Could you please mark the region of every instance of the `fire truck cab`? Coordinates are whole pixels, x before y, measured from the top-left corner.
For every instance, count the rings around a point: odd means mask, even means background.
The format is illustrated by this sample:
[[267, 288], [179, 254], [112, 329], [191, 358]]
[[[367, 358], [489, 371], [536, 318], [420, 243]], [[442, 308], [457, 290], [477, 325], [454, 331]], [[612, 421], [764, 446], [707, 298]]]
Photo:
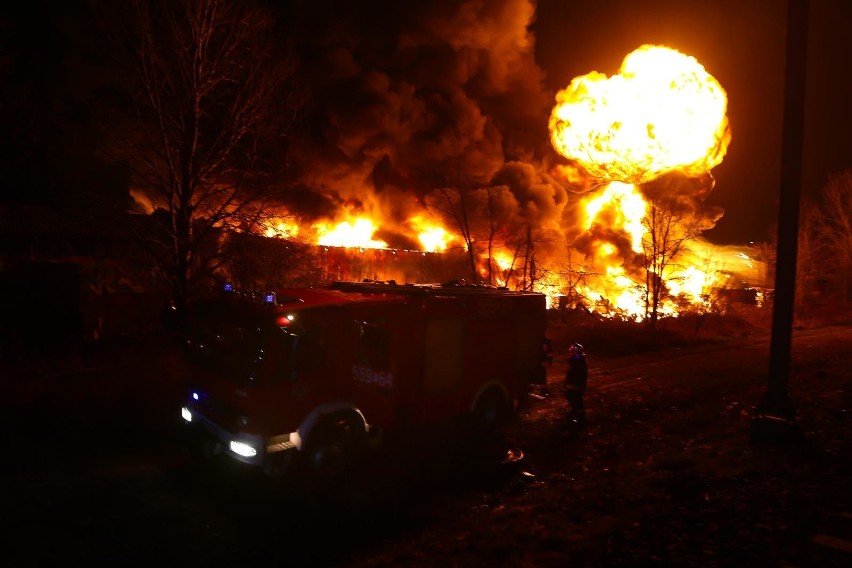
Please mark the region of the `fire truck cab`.
[[546, 303], [543, 294], [477, 285], [337, 282], [326, 288], [284, 289], [259, 295], [227, 290], [222, 297], [199, 302], [188, 309], [184, 331], [187, 351], [193, 363], [189, 391], [180, 411], [187, 428], [200, 435], [209, 450], [264, 469], [269, 475], [287, 471], [298, 458], [320, 476], [338, 476], [354, 456], [369, 446], [376, 433], [461, 420], [474, 429], [497, 429], [521, 404], [540, 365], [540, 351], [544, 335]]

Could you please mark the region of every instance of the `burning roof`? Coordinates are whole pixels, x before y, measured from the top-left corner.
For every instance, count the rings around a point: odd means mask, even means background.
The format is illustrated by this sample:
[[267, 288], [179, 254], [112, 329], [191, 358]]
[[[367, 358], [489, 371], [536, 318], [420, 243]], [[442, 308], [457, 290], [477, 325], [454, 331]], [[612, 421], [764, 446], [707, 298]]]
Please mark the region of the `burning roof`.
[[[695, 58], [662, 45], [645, 45], [628, 54], [614, 76], [595, 71], [576, 78], [554, 98], [547, 90], [534, 55], [535, 39], [530, 30], [536, 11], [532, 0], [437, 0], [414, 3], [301, 3], [303, 71], [311, 92], [307, 135], [292, 146], [298, 170], [290, 202], [256, 231], [261, 234], [332, 246], [433, 251], [464, 250], [471, 255], [478, 277], [492, 284], [541, 290], [552, 297], [564, 293], [607, 312], [641, 318], [647, 311], [649, 282], [662, 282], [666, 293], [682, 302], [702, 304], [710, 287], [722, 285], [734, 256], [703, 241], [699, 233], [713, 227], [723, 211], [703, 204], [714, 183], [711, 171], [724, 159], [731, 138], [725, 90]], [[677, 253], [658, 260], [647, 223], [650, 215], [664, 206], [674, 224], [672, 238], [683, 242]], [[674, 314], [680, 305], [670, 302], [664, 309]]]

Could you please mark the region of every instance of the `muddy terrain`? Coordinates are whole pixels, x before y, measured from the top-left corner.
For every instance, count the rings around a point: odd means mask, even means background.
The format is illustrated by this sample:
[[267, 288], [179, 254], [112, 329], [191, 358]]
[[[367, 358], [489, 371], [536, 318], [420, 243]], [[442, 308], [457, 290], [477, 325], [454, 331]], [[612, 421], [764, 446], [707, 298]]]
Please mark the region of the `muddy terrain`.
[[441, 437], [396, 442], [393, 450], [375, 455], [345, 483], [326, 488], [285, 478], [268, 478], [225, 461], [200, 462], [187, 454], [177, 435], [181, 363], [179, 351], [155, 337], [59, 358], [6, 362], [3, 376], [10, 392], [3, 415], [3, 441], [9, 464], [4, 470], [3, 529], [10, 566], [84, 562], [88, 565], [130, 565], [182, 561], [195, 565], [240, 566], [272, 562], [300, 566], [752, 566], [847, 566], [852, 558], [850, 407], [852, 403], [852, 327], [834, 326], [795, 331], [788, 389], [799, 420], [776, 437], [755, 436], [754, 407], [766, 393], [769, 338], [765, 334], [606, 353], [588, 338], [590, 374], [585, 425], [568, 420], [561, 387], [567, 345], [575, 335], [553, 333], [556, 355], [549, 377], [551, 397], [531, 397], [503, 437], [480, 445], [478, 449]]

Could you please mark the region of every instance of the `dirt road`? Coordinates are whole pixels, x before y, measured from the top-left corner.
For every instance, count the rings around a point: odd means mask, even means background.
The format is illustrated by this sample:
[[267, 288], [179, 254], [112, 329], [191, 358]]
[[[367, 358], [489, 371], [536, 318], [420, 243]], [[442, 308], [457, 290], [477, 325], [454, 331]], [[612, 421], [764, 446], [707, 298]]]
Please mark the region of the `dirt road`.
[[852, 397], [852, 329], [836, 327], [794, 333], [789, 393], [799, 412], [802, 437], [785, 445], [758, 445], [749, 440], [752, 409], [765, 392], [769, 340], [761, 338], [598, 361], [591, 352], [587, 423], [583, 429], [566, 420], [559, 382], [565, 366], [559, 355], [549, 377], [555, 397], [530, 402], [495, 454], [512, 447], [524, 451], [523, 461], [503, 468], [463, 455], [414, 449], [404, 459], [378, 458], [350, 485], [320, 492], [279, 479], [267, 479], [228, 462], [200, 464], [188, 458], [175, 438], [180, 364], [176, 354], [156, 346], [129, 346], [56, 371], [36, 387], [20, 374], [3, 416], [4, 446], [11, 465], [4, 469], [3, 527], [9, 566], [60, 564], [125, 565], [185, 561], [194, 565], [241, 566], [273, 561], [299, 566], [633, 566], [846, 566], [852, 558], [845, 546], [852, 541], [850, 483], [852, 446], [848, 413]]

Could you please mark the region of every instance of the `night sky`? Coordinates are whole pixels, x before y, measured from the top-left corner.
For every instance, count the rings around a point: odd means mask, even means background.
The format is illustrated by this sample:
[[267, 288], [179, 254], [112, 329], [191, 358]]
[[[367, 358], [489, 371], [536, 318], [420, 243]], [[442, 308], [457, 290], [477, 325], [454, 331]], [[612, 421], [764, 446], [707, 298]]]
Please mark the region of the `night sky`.
[[[545, 179], [534, 174], [559, 162], [547, 139], [547, 120], [556, 93], [575, 77], [593, 71], [615, 74], [624, 56], [645, 43], [668, 45], [698, 59], [728, 93], [732, 140], [724, 161], [712, 171], [717, 183], [707, 202], [724, 209], [724, 217], [704, 236], [720, 244], [767, 240], [775, 219], [780, 172], [786, 22], [786, 2], [779, 0], [721, 0], [685, 2], [674, 0], [572, 2], [561, 0], [466, 0], [435, 0], [409, 3], [371, 0], [363, 2], [277, 2], [295, 36], [302, 64], [301, 78], [311, 91], [301, 134], [292, 159], [300, 165], [299, 194], [322, 195], [308, 203], [320, 215], [354, 199], [399, 209], [395, 214], [406, 215], [405, 195], [420, 195], [436, 182], [428, 176], [436, 165], [456, 161], [472, 172], [486, 174], [516, 185], [516, 194], [538, 205], [537, 214], [546, 219]], [[40, 1], [23, 8], [4, 7], [0, 13], [3, 150], [4, 198], [71, 197], [96, 190], [124, 192], [121, 176], [95, 155], [98, 136], [92, 123], [111, 85], [101, 66], [105, 55], [84, 2]], [[852, 3], [845, 0], [811, 1], [803, 191], [814, 194], [831, 173], [852, 167], [852, 115], [847, 106], [852, 97], [849, 55], [852, 51]], [[364, 184], [371, 186], [371, 199], [363, 200]]]
[[[713, 172], [717, 184], [708, 201], [722, 207], [726, 213], [714, 229], [704, 235], [723, 244], [765, 240], [778, 216], [776, 207], [780, 177], [787, 2], [780, 0], [723, 0], [682, 2], [670, 0], [571, 2], [540, 0], [538, 6], [536, 59], [547, 72], [548, 88], [561, 89], [573, 77], [595, 69], [608, 75], [616, 72], [624, 55], [644, 43], [662, 43], [697, 58], [728, 93], [732, 140], [724, 161]], [[841, 0], [811, 0], [810, 9], [806, 122], [802, 191], [813, 194], [824, 184], [829, 174], [852, 167], [852, 112], [849, 107], [852, 96], [852, 2]]]

